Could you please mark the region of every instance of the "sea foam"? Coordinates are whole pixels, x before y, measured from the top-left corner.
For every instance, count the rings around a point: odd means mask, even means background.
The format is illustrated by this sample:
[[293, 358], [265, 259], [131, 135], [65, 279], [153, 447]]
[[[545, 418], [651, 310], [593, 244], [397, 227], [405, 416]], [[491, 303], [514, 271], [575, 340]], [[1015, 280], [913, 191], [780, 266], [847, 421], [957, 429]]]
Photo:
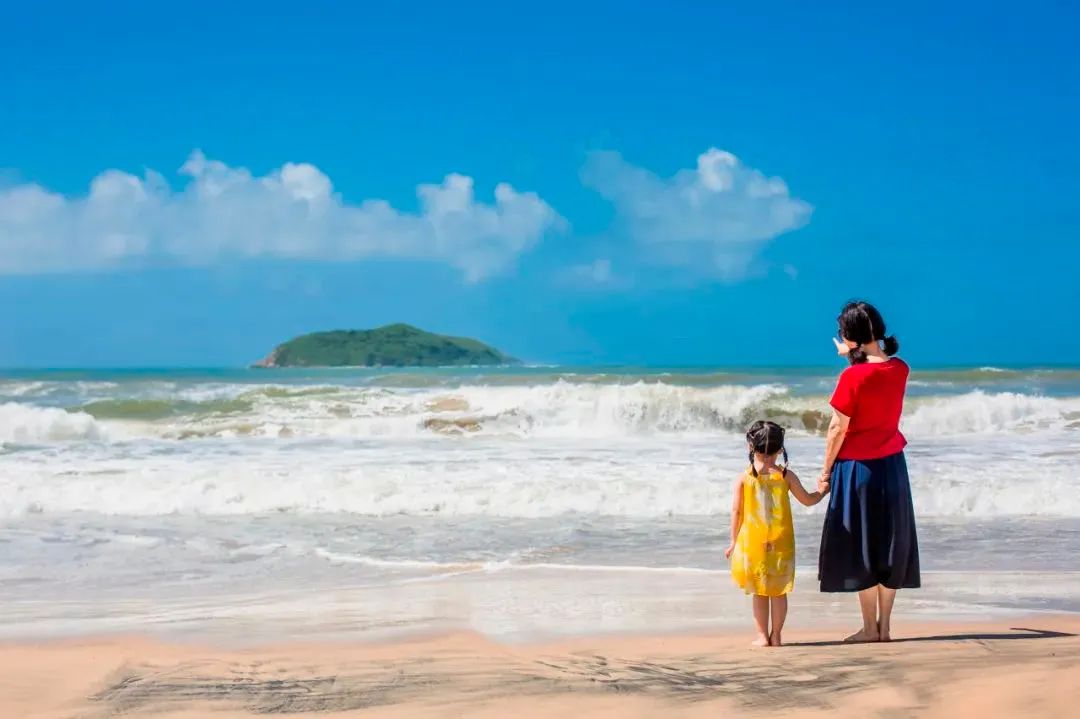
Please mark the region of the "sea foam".
[[[632, 384], [595, 384], [560, 382], [528, 386], [471, 386], [431, 389], [341, 388], [220, 388], [168, 397], [119, 398], [90, 401], [67, 412], [9, 403], [1, 416], [0, 439], [34, 441], [145, 437], [184, 440], [221, 437], [291, 438], [413, 438], [427, 436], [476, 436], [597, 438], [655, 434], [740, 433], [756, 418], [770, 418], [797, 432], [823, 434], [831, 413], [825, 395], [793, 395], [783, 385], [771, 384], [698, 387], [639, 381]], [[1075, 427], [1080, 420], [1080, 398], [1037, 396], [1007, 392], [991, 393], [979, 391], [909, 399], [901, 426], [914, 437], [992, 433]]]
[[11, 443], [36, 443], [58, 441], [91, 440], [106, 440], [109, 434], [93, 417], [83, 412], [69, 412], [62, 409], [7, 402], [0, 405], [0, 442]]

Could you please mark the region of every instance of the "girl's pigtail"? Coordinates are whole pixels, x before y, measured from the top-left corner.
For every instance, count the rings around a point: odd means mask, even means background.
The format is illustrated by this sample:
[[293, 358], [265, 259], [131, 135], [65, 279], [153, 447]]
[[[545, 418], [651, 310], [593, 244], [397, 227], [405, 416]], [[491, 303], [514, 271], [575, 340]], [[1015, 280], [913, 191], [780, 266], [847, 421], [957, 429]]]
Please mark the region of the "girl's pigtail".
[[782, 475], [786, 478], [788, 470], [789, 459], [787, 451], [785, 447], [782, 451], [784, 463], [782, 470]]
[[752, 448], [748, 454], [749, 462], [750, 466], [750, 470], [752, 474], [755, 478], [759, 476], [755, 466], [754, 459], [754, 452]]

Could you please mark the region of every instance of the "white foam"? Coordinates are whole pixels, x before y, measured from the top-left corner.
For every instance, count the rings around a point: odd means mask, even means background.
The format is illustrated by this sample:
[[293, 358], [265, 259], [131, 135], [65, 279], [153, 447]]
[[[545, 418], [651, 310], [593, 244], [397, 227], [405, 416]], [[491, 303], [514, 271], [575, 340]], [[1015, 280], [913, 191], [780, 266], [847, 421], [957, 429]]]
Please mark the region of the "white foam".
[[974, 391], [967, 394], [910, 401], [902, 422], [904, 431], [916, 436], [932, 437], [945, 435], [976, 434], [1022, 430], [1055, 429], [1064, 427], [1080, 418], [1080, 400], [1073, 398], [1064, 399], [1009, 393], [989, 393]]
[[9, 402], [0, 404], [0, 442], [11, 443], [31, 443], [64, 440], [102, 440], [107, 438], [107, 432], [90, 415], [79, 412], [68, 412], [61, 409], [28, 405]]
[[[702, 388], [643, 382], [625, 385], [558, 382], [532, 386], [466, 386], [454, 389], [407, 389], [261, 386], [237, 385], [204, 385], [179, 391], [167, 383], [156, 383], [151, 391], [141, 391], [136, 399], [177, 402], [178, 416], [167, 415], [159, 420], [111, 418], [97, 419], [99, 427], [112, 429], [111, 436], [124, 439], [145, 438], [189, 439], [243, 437], [410, 438], [435, 435], [538, 437], [604, 437], [656, 433], [738, 431], [761, 411], [782, 412], [789, 408], [792, 422], [798, 427], [810, 404], [789, 398], [786, 389], [777, 385], [740, 386], [736, 385]], [[222, 400], [241, 399], [252, 404], [246, 412], [239, 406], [214, 404]], [[63, 435], [52, 439], [74, 439], [79, 437]]]
[[478, 571], [485, 568], [485, 562], [440, 562], [400, 559], [392, 560], [373, 557], [363, 555], [335, 552], [322, 548], [316, 548], [314, 553], [332, 563], [347, 564], [355, 564], [383, 569], [420, 570], [436, 572], [449, 572]]
[[[745, 456], [736, 437], [650, 437], [641, 438], [509, 441], [496, 439], [464, 443], [433, 438], [411, 442], [310, 442], [249, 439], [168, 445], [100, 445], [92, 452], [73, 449], [42, 460], [37, 452], [17, 451], [3, 455], [4, 471], [0, 473], [0, 517], [87, 512], [109, 515], [152, 516], [173, 514], [224, 516], [337, 513], [371, 516], [471, 516], [539, 518], [571, 514], [642, 518], [677, 516], [714, 516], [722, 524], [730, 508], [730, 481], [744, 466]], [[908, 449], [912, 483], [919, 514], [943, 516], [1080, 516], [1080, 496], [1060, 454], [1071, 434], [1059, 432], [1024, 436], [998, 435], [914, 441]], [[788, 441], [795, 468], [809, 485], [821, 456], [821, 438], [801, 437]]]
[[[830, 410], [825, 396], [792, 396], [782, 385], [729, 385], [705, 388], [642, 382], [624, 385], [558, 382], [533, 386], [467, 386], [449, 390], [352, 389], [334, 394], [259, 397], [250, 413], [201, 416], [139, 427], [137, 433], [175, 438], [253, 436], [257, 437], [410, 438], [427, 435], [532, 437], [541, 438], [603, 438], [659, 434], [740, 432], [753, 420], [767, 415], [796, 432], [822, 433]], [[1080, 418], [1080, 400], [975, 391], [967, 394], [909, 400], [903, 423], [905, 430], [918, 437], [1064, 427]]]
[[52, 386], [44, 381], [30, 381], [26, 382], [8, 381], [2, 381], [0, 384], [0, 395], [11, 397], [17, 397], [32, 396], [40, 394]]
[[640, 565], [614, 565], [580, 564], [541, 563], [527, 564], [504, 564], [499, 568], [511, 571], [530, 571], [534, 570], [564, 572], [608, 573], [661, 574], [670, 574], [681, 575], [685, 574], [726, 576], [730, 575], [730, 570], [680, 566], [661, 567]]
[[[333, 386], [207, 384], [184, 390], [184, 415], [149, 421], [95, 419], [85, 412], [15, 403], [0, 404], [0, 517], [78, 512], [139, 516], [171, 514], [220, 515], [339, 512], [363, 515], [546, 517], [574, 514], [645, 518], [675, 515], [724, 516], [730, 507], [730, 479], [746, 463], [741, 431], [754, 418], [770, 416], [790, 427], [789, 448], [797, 469], [810, 477], [824, 447], [820, 435], [828, 404], [825, 396], [796, 396], [780, 385], [694, 387], [642, 381], [619, 385], [559, 381], [545, 384], [412, 389]], [[1080, 516], [1080, 494], [1063, 466], [1076, 457], [1080, 399], [975, 391], [966, 394], [910, 399], [901, 425], [909, 438], [913, 485], [921, 513], [949, 516]], [[139, 391], [163, 392], [174, 383], [139, 383]]]
[[729, 571], [697, 567], [676, 566], [662, 567], [639, 565], [578, 564], [545, 562], [537, 563], [523, 563], [517, 558], [499, 561], [453, 562], [441, 562], [399, 559], [392, 560], [362, 555], [330, 551], [320, 547], [315, 549], [315, 554], [333, 563], [344, 564], [356, 564], [380, 569], [399, 570], [419, 570], [441, 574], [460, 574], [483, 571], [489, 573], [539, 571], [601, 573], [683, 574], [727, 575]]
[[[7, 403], [0, 415], [0, 441], [11, 441], [17, 435], [25, 441], [54, 441], [156, 438], [195, 440], [206, 438], [373, 438], [410, 440], [429, 436], [603, 439], [661, 434], [740, 433], [754, 419], [769, 416], [795, 432], [822, 433], [830, 411], [826, 396], [794, 396], [783, 386], [774, 384], [697, 387], [640, 381], [629, 384], [602, 384], [559, 381], [545, 384], [420, 389], [209, 384], [180, 388], [173, 383], [154, 383], [150, 390], [143, 388], [137, 398], [178, 403], [176, 413], [165, 412], [160, 420], [106, 418], [94, 420], [82, 412]], [[1022, 394], [977, 392], [908, 400], [902, 428], [913, 437], [925, 437], [1066, 428], [1080, 422], [1080, 397], [1056, 398]]]

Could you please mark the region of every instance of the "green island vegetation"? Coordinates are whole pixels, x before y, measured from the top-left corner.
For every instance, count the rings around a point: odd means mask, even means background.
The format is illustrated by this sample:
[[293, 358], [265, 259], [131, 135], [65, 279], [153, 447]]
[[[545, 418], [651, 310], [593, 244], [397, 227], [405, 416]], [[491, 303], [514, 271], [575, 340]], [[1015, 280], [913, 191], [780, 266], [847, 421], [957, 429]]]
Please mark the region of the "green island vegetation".
[[264, 368], [293, 367], [418, 367], [519, 364], [518, 360], [474, 339], [453, 337], [430, 333], [407, 324], [399, 323], [368, 330], [340, 330], [311, 333], [296, 337], [278, 346], [264, 359], [253, 366]]

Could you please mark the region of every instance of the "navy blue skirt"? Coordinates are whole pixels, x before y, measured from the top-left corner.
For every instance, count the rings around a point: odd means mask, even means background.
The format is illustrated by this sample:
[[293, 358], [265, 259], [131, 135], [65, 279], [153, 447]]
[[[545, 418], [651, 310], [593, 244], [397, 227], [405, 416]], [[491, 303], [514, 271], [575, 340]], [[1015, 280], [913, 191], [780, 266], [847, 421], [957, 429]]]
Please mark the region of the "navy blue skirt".
[[880, 585], [895, 589], [920, 587], [920, 569], [916, 525], [905, 455], [901, 452], [884, 458], [869, 460], [838, 460], [832, 470], [828, 509], [825, 516], [819, 555], [819, 579], [821, 592], [854, 592]]

